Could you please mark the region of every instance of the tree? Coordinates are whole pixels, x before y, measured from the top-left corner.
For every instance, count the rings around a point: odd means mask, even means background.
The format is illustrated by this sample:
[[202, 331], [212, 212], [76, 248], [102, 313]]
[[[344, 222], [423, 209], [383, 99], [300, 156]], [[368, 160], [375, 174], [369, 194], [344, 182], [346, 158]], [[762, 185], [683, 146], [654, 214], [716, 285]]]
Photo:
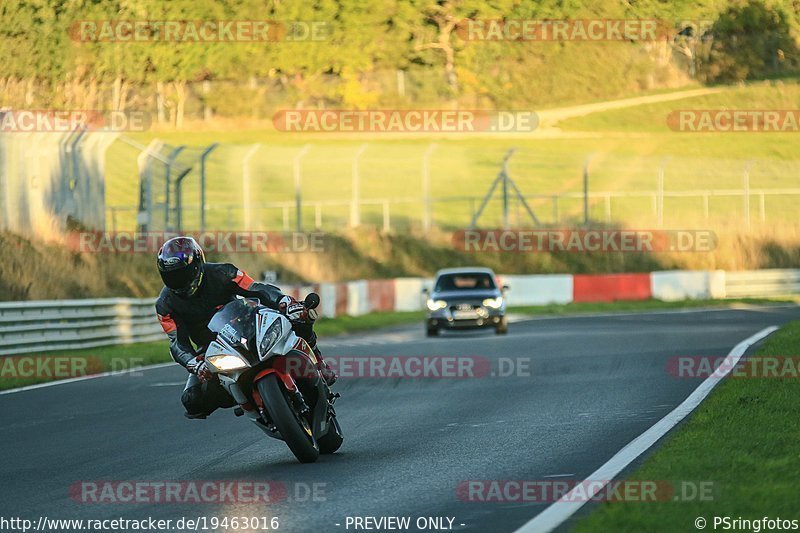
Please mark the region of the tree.
[[707, 57], [702, 61], [700, 71], [705, 80], [709, 82], [730, 82], [756, 79], [796, 69], [799, 61], [797, 43], [792, 35], [789, 18], [784, 10], [779, 6], [767, 7], [761, 0], [748, 0], [747, 2], [732, 6], [720, 14], [710, 30], [712, 41]]

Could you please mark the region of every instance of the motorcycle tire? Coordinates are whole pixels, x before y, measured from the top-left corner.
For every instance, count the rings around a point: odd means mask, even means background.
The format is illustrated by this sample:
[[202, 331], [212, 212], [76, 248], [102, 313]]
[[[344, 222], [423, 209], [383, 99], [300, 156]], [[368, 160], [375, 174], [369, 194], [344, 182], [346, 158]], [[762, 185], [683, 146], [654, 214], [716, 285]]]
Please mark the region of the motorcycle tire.
[[271, 419], [291, 451], [301, 463], [312, 463], [318, 459], [320, 452], [319, 445], [313, 436], [307, 423], [295, 411], [285, 393], [281, 382], [276, 374], [270, 374], [258, 382], [257, 388]]

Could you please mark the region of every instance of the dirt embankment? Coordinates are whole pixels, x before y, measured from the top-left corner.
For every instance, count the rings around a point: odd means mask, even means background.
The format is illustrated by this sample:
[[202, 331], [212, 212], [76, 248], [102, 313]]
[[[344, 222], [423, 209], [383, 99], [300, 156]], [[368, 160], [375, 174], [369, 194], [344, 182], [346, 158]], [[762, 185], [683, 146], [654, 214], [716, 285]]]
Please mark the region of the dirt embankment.
[[[708, 252], [642, 253], [601, 252], [597, 253], [524, 253], [466, 252], [453, 245], [450, 234], [438, 233], [424, 237], [406, 234], [383, 234], [377, 231], [363, 229], [325, 236], [321, 250], [314, 252], [270, 254], [209, 254], [208, 260], [233, 262], [257, 279], [266, 270], [279, 272], [279, 284], [303, 281], [327, 281], [431, 275], [439, 268], [472, 265], [487, 266], [506, 274], [634, 272], [681, 268], [688, 269], [723, 269], [732, 270], [800, 267], [800, 230], [783, 231], [780, 238], [769, 234], [717, 233], [718, 240], [715, 250]], [[19, 236], [0, 232], [0, 250], [4, 251], [0, 265], [0, 301], [127, 296], [138, 297], [155, 296], [161, 287], [153, 253], [78, 253], [61, 244], [32, 241]]]

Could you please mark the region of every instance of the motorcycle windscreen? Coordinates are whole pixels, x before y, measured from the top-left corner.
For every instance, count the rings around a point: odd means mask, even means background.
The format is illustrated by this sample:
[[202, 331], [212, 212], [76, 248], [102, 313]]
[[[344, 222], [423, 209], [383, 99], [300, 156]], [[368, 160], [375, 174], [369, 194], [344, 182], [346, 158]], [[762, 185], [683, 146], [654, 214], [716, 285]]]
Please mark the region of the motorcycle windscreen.
[[216, 313], [212, 318], [207, 327], [211, 331], [218, 334], [225, 340], [233, 345], [239, 344], [242, 339], [248, 340], [254, 338], [255, 334], [255, 321], [254, 317], [259, 305], [256, 300], [237, 298], [227, 304]]

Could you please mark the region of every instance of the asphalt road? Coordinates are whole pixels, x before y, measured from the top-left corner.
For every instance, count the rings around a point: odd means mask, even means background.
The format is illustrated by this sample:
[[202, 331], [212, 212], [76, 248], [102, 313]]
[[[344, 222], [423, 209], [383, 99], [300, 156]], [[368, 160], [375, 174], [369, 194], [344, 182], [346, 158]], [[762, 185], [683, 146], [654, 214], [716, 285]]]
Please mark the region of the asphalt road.
[[[177, 366], [66, 384], [0, 396], [1, 516], [98, 519], [123, 517], [132, 519], [228, 516], [278, 516], [282, 531], [346, 531], [347, 516], [405, 516], [454, 518], [454, 528], [464, 531], [513, 531], [546, 507], [547, 503], [525, 502], [490, 503], [461, 501], [455, 490], [465, 480], [582, 480], [682, 401], [701, 381], [697, 379], [679, 379], [666, 372], [667, 359], [680, 355], [726, 355], [735, 344], [763, 328], [800, 318], [800, 307], [764, 308], [537, 319], [512, 324], [506, 337], [482, 331], [425, 339], [421, 326], [328, 341], [327, 355], [475, 356], [490, 359], [496, 375], [500, 358], [522, 358], [518, 376], [488, 375], [470, 378], [344, 378], [334, 387], [343, 395], [336, 407], [347, 438], [341, 450], [310, 465], [298, 464], [283, 443], [267, 438], [245, 419], [221, 410], [204, 422], [184, 419], [179, 399], [186, 372]], [[270, 504], [94, 503], [71, 499], [69, 488], [80, 481], [129, 481], [218, 480], [270, 480], [287, 489], [287, 498]]]

